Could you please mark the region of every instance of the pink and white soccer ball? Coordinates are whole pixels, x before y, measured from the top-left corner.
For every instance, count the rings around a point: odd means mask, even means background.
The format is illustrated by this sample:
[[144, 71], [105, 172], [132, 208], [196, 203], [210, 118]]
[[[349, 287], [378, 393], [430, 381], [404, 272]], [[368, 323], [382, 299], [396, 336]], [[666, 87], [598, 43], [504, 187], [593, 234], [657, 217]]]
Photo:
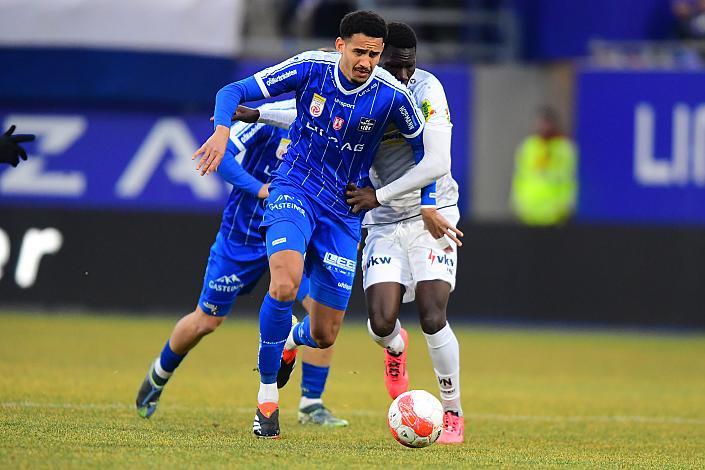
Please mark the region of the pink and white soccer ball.
[[443, 409], [439, 400], [431, 394], [423, 390], [411, 390], [400, 395], [391, 403], [388, 413], [388, 424], [391, 432], [395, 439], [404, 446], [417, 448], [426, 447], [434, 443], [439, 437], [442, 431], [443, 423]]

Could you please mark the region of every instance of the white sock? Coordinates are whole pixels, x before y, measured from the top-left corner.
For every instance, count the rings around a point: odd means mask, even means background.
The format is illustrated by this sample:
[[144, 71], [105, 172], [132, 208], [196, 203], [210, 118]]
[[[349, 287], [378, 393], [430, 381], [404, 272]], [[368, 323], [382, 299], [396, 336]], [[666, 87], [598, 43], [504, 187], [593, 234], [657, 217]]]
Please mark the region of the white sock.
[[260, 383], [260, 386], [258, 394], [258, 404], [270, 402], [278, 403], [279, 399], [279, 394], [276, 383], [268, 384]]
[[444, 411], [454, 411], [462, 416], [462, 410], [460, 396], [459, 355], [459, 345], [456, 337], [448, 323], [443, 328], [434, 334], [430, 335], [424, 333], [432, 363], [438, 381], [441, 399]]
[[285, 349], [290, 351], [298, 347], [298, 345], [294, 342], [293, 335], [293, 326], [288, 336], [285, 343], [284, 347]]
[[300, 402], [299, 409], [303, 409], [311, 405], [316, 404], [322, 404], [322, 399], [320, 398], [310, 398], [303, 396], [302, 395]]
[[173, 372], [169, 372], [164, 370], [161, 365], [159, 356], [157, 357], [154, 363], [154, 368], [156, 373], [160, 378], [164, 379], [168, 379], [172, 376]]
[[398, 355], [404, 351], [405, 345], [400, 333], [401, 327], [400, 323], [397, 319], [394, 329], [390, 335], [383, 337], [376, 335], [372, 329], [371, 324], [368, 318], [368, 331], [371, 338], [382, 347], [388, 350], [391, 354]]

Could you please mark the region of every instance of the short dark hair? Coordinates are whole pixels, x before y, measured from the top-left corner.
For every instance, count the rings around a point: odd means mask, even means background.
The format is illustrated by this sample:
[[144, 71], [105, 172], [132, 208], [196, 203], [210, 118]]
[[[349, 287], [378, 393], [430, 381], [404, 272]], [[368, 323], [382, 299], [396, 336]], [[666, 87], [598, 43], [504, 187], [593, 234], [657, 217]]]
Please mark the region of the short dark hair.
[[382, 38], [385, 43], [387, 39], [387, 26], [385, 20], [377, 14], [371, 11], [359, 10], [346, 14], [340, 22], [340, 37], [347, 40], [355, 34], [360, 33], [373, 38]]
[[392, 22], [387, 24], [388, 34], [386, 44], [398, 48], [416, 48], [417, 44], [417, 38], [413, 29], [407, 24], [399, 22]]

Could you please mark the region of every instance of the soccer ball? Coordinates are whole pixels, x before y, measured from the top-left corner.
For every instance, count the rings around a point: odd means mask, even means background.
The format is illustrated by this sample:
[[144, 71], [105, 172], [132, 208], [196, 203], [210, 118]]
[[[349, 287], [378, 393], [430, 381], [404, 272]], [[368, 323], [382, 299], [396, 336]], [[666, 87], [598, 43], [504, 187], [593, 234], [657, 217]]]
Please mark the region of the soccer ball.
[[392, 403], [388, 412], [388, 426], [395, 439], [404, 446], [416, 448], [426, 447], [434, 443], [439, 437], [442, 431], [443, 417], [443, 408], [438, 399], [430, 393], [423, 390], [412, 390], [399, 395]]

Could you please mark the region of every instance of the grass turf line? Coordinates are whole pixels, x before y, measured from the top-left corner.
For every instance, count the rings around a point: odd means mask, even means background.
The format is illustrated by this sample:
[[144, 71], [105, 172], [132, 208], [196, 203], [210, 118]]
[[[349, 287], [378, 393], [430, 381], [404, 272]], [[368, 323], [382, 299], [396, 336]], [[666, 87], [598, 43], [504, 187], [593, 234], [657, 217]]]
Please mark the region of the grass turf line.
[[[186, 358], [165, 391], [158, 412], [150, 421], [137, 417], [133, 407], [135, 393], [151, 360], [157, 355], [177, 318], [96, 317], [73, 315], [0, 314], [0, 468], [51, 466], [254, 466], [284, 465], [288, 467], [411, 466], [475, 467], [480, 466], [531, 466], [705, 468], [705, 338], [701, 336], [642, 335], [454, 327], [461, 345], [463, 406], [467, 416], [466, 443], [460, 447], [435, 445], [421, 450], [405, 449], [393, 440], [384, 423], [389, 402], [382, 380], [382, 351], [368, 339], [363, 321], [348, 318], [339, 338], [324, 401], [337, 415], [350, 419], [350, 428], [329, 430], [299, 425], [296, 421], [300, 367], [281, 396], [283, 438], [277, 442], [257, 440], [250, 434], [258, 384], [256, 371], [257, 331], [255, 322], [230, 319]], [[423, 338], [411, 317], [405, 321], [411, 336], [409, 360], [412, 387], [438, 392]]]

